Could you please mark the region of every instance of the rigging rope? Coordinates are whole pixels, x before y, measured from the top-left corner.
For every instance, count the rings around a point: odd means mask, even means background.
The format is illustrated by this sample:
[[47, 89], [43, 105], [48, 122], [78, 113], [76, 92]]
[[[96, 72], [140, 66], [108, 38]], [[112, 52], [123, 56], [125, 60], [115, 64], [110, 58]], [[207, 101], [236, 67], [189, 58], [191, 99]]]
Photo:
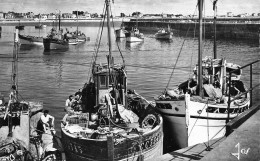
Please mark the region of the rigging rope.
[[[116, 40], [117, 47], [120, 53], [123, 63], [124, 67], [125, 65], [125, 61], [123, 55], [119, 46], [118, 40], [117, 42]], [[112, 21], [114, 32], [115, 34], [115, 28], [113, 16], [112, 17]], [[112, 11], [111, 6], [110, 7], [111, 12]], [[112, 14], [113, 13], [111, 13], [111, 14]]]
[[[102, 33], [103, 33], [104, 23], [105, 15], [102, 20], [104, 20], [100, 22], [99, 29], [98, 31], [96, 40], [95, 45], [93, 56], [91, 61], [88, 73], [89, 79], [91, 79], [90, 73], [92, 72], [91, 69], [92, 69], [91, 65], [93, 65], [93, 62], [96, 62], [97, 56], [98, 54], [101, 41]], [[102, 12], [104, 16], [106, 12], [106, 6], [104, 3], [103, 12]]]
[[[184, 39], [182, 44], [178, 55], [174, 65], [173, 70], [171, 74], [170, 79], [169, 79], [165, 89], [167, 89], [170, 83], [172, 77], [174, 73], [177, 63], [183, 48], [185, 42], [187, 38]], [[186, 38], [188, 34], [191, 27], [191, 24], [189, 24], [189, 27], [185, 35]], [[195, 13], [198, 6], [198, 5], [197, 3], [196, 8], [194, 12]]]

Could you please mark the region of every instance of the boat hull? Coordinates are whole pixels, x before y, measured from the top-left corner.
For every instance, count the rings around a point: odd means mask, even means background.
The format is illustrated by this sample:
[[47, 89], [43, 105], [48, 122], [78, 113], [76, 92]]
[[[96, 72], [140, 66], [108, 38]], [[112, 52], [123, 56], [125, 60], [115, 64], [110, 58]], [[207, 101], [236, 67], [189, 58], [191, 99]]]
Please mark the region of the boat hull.
[[[151, 131], [142, 135], [142, 138], [138, 135], [128, 137], [131, 139], [119, 139], [120, 141], [115, 140], [114, 145], [114, 160], [138, 160], [138, 154], [140, 153], [139, 148], [133, 140], [138, 141], [142, 140], [141, 146], [144, 159], [151, 159], [159, 156], [163, 154], [163, 140], [162, 121], [161, 117], [161, 123]], [[104, 161], [109, 160], [108, 151], [108, 144], [107, 139], [90, 139], [74, 137], [70, 135], [62, 127], [61, 134], [62, 140], [67, 160], [87, 161], [91, 161], [96, 160]]]
[[[166, 145], [165, 144], [165, 149], [167, 152], [183, 148], [194, 145], [199, 143], [206, 142], [212, 139], [223, 137], [225, 135], [226, 131], [225, 127], [228, 114], [225, 110], [227, 109], [227, 104], [217, 105], [208, 104], [192, 101], [189, 102], [189, 107], [187, 108], [184, 100], [172, 101], [156, 100], [156, 106], [157, 112], [161, 114], [164, 120], [164, 129], [165, 137], [164, 141]], [[230, 110], [230, 114], [229, 118], [232, 119], [249, 108], [250, 102], [248, 98], [241, 105], [237, 106], [233, 105]], [[215, 112], [208, 112], [206, 111], [214, 108]], [[236, 113], [232, 112], [233, 111], [237, 111]], [[215, 110], [219, 109], [218, 112]]]
[[69, 48], [69, 44], [68, 41], [60, 40], [56, 39], [44, 38], [43, 41], [44, 48], [45, 50], [60, 49], [67, 49]]
[[172, 33], [156, 33], [155, 36], [156, 39], [163, 39], [167, 40], [172, 39]]
[[144, 41], [144, 38], [134, 37], [136, 36], [129, 36], [131, 37], [126, 37], [126, 42], [140, 42]]
[[27, 36], [23, 35], [20, 35], [19, 33], [19, 39], [21, 44], [32, 45], [41, 45], [42, 47], [43, 43], [43, 37], [39, 37], [26, 35]]

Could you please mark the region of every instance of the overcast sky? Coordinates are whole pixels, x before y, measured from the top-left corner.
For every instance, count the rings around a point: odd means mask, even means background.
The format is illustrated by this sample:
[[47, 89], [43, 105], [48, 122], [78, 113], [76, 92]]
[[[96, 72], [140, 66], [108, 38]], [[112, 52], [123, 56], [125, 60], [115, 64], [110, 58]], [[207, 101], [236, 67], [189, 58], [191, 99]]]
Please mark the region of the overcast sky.
[[[31, 11], [37, 14], [40, 13], [55, 13], [58, 9], [63, 13], [70, 13], [75, 10], [83, 11], [87, 11], [91, 13], [96, 13], [101, 14], [103, 9], [104, 4], [104, 0], [0, 0], [0, 11], [6, 12], [10, 11], [21, 12], [27, 12]], [[112, 6], [112, 11], [115, 15], [119, 15], [121, 12], [129, 15], [136, 11], [146, 14], [147, 13], [155, 13], [178, 14], [182, 14], [186, 15], [191, 14], [197, 14], [196, 6], [197, 0], [114, 0], [115, 3]], [[247, 13], [260, 13], [260, 0], [218, 0], [218, 14], [221, 15], [225, 14], [228, 12], [233, 12], [234, 14]], [[213, 0], [205, 0], [205, 13], [209, 16], [213, 16], [212, 3]]]

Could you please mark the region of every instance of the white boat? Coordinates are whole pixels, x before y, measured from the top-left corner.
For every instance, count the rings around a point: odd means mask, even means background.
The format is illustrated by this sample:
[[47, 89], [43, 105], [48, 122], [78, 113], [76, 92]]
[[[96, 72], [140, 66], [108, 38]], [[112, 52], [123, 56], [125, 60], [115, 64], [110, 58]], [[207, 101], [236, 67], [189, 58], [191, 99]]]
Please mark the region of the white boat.
[[133, 29], [132, 31], [125, 33], [126, 38], [126, 42], [131, 42], [129, 43], [134, 42], [140, 42], [144, 41], [144, 36], [142, 32], [141, 34], [137, 28]]
[[[202, 32], [200, 32], [199, 43], [198, 64], [194, 69], [194, 74], [192, 78], [179, 85], [176, 89], [171, 89], [168, 87], [160, 96], [155, 99], [157, 111], [163, 116], [165, 126], [164, 130], [166, 146], [166, 151], [170, 151], [194, 145], [199, 143], [206, 142], [212, 139], [223, 137], [225, 134], [225, 126], [228, 121], [236, 117], [245, 111], [250, 108], [250, 97], [244, 84], [240, 79], [242, 72], [239, 65], [227, 63], [225, 59], [220, 59], [207, 57], [201, 61], [202, 50], [199, 48], [202, 44]], [[200, 31], [202, 31], [202, 5], [203, 0], [200, 0], [199, 10], [200, 12]], [[228, 72], [237, 68], [237, 70], [230, 78]], [[229, 103], [229, 99], [236, 99], [233, 102]], [[244, 93], [246, 94], [239, 95], [239, 93]], [[231, 86], [229, 89], [229, 83]]]
[[[71, 102], [72, 105], [66, 108], [68, 113], [65, 115], [61, 124], [61, 136], [67, 160], [75, 161], [96, 160], [132, 160], [136, 161], [141, 159], [146, 160], [162, 155], [163, 145], [162, 120], [161, 116], [156, 113], [153, 106], [145, 99], [134, 91], [127, 88], [127, 78], [124, 61], [122, 64], [114, 62], [112, 55], [112, 49], [110, 26], [110, 0], [106, 0], [106, 8], [108, 29], [108, 43], [109, 49], [108, 55], [103, 63], [99, 63], [95, 60], [92, 66], [92, 74], [89, 80], [84, 86], [76, 99], [77, 103]], [[98, 51], [94, 55], [98, 57]], [[97, 34], [102, 36], [102, 33]]]

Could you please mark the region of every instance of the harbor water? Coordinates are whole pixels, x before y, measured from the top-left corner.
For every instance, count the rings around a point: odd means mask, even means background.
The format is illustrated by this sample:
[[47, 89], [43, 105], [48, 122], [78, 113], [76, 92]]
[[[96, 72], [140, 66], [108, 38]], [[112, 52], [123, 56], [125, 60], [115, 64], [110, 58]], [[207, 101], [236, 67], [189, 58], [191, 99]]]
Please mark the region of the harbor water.
[[[76, 46], [70, 46], [69, 49], [63, 50], [44, 51], [43, 46], [31, 46], [21, 45], [19, 49], [18, 78], [19, 100], [35, 100], [42, 101], [45, 109], [49, 110], [51, 115], [55, 116], [55, 127], [58, 133], [60, 132], [59, 124], [65, 113], [64, 111], [65, 101], [69, 95], [73, 94], [79, 90], [89, 79], [91, 72], [91, 64], [94, 56], [99, 27], [89, 26], [88, 27], [80, 26], [79, 30], [85, 34], [90, 40]], [[134, 89], [148, 100], [151, 101], [163, 91], [170, 81], [168, 88], [174, 88], [180, 83], [188, 79], [191, 75], [193, 68], [197, 62], [198, 44], [197, 38], [175, 35], [171, 41], [161, 41], [154, 39], [154, 32], [144, 32], [145, 37], [144, 42], [134, 43], [126, 43], [124, 38], [117, 40], [112, 36], [112, 43], [114, 61], [123, 63], [122, 56], [125, 61], [128, 77], [128, 89]], [[222, 40], [217, 40], [217, 50], [219, 58], [225, 57], [227, 61], [243, 66], [260, 58], [260, 49], [256, 43], [239, 40]], [[15, 26], [2, 26], [2, 32], [0, 40], [0, 91], [8, 100], [11, 84], [12, 60]], [[39, 36], [46, 36], [51, 29], [50, 25], [43, 29], [37, 29], [33, 26], [25, 26], [25, 30], [20, 31], [20, 34]], [[107, 32], [104, 28], [103, 38], [100, 45], [97, 62], [107, 63], [103, 56], [108, 54]], [[205, 39], [204, 46], [203, 57], [213, 55], [213, 41], [210, 39]], [[260, 65], [253, 65], [253, 86], [260, 83]], [[246, 86], [249, 87], [249, 68], [244, 68], [241, 80], [246, 81]], [[254, 95], [253, 102], [260, 101], [260, 89], [259, 85], [253, 93]], [[77, 26], [62, 26], [65, 32], [65, 27], [70, 31], [75, 31]], [[178, 60], [176, 67], [175, 65], [177, 58]], [[119, 52], [118, 47], [122, 53]]]

